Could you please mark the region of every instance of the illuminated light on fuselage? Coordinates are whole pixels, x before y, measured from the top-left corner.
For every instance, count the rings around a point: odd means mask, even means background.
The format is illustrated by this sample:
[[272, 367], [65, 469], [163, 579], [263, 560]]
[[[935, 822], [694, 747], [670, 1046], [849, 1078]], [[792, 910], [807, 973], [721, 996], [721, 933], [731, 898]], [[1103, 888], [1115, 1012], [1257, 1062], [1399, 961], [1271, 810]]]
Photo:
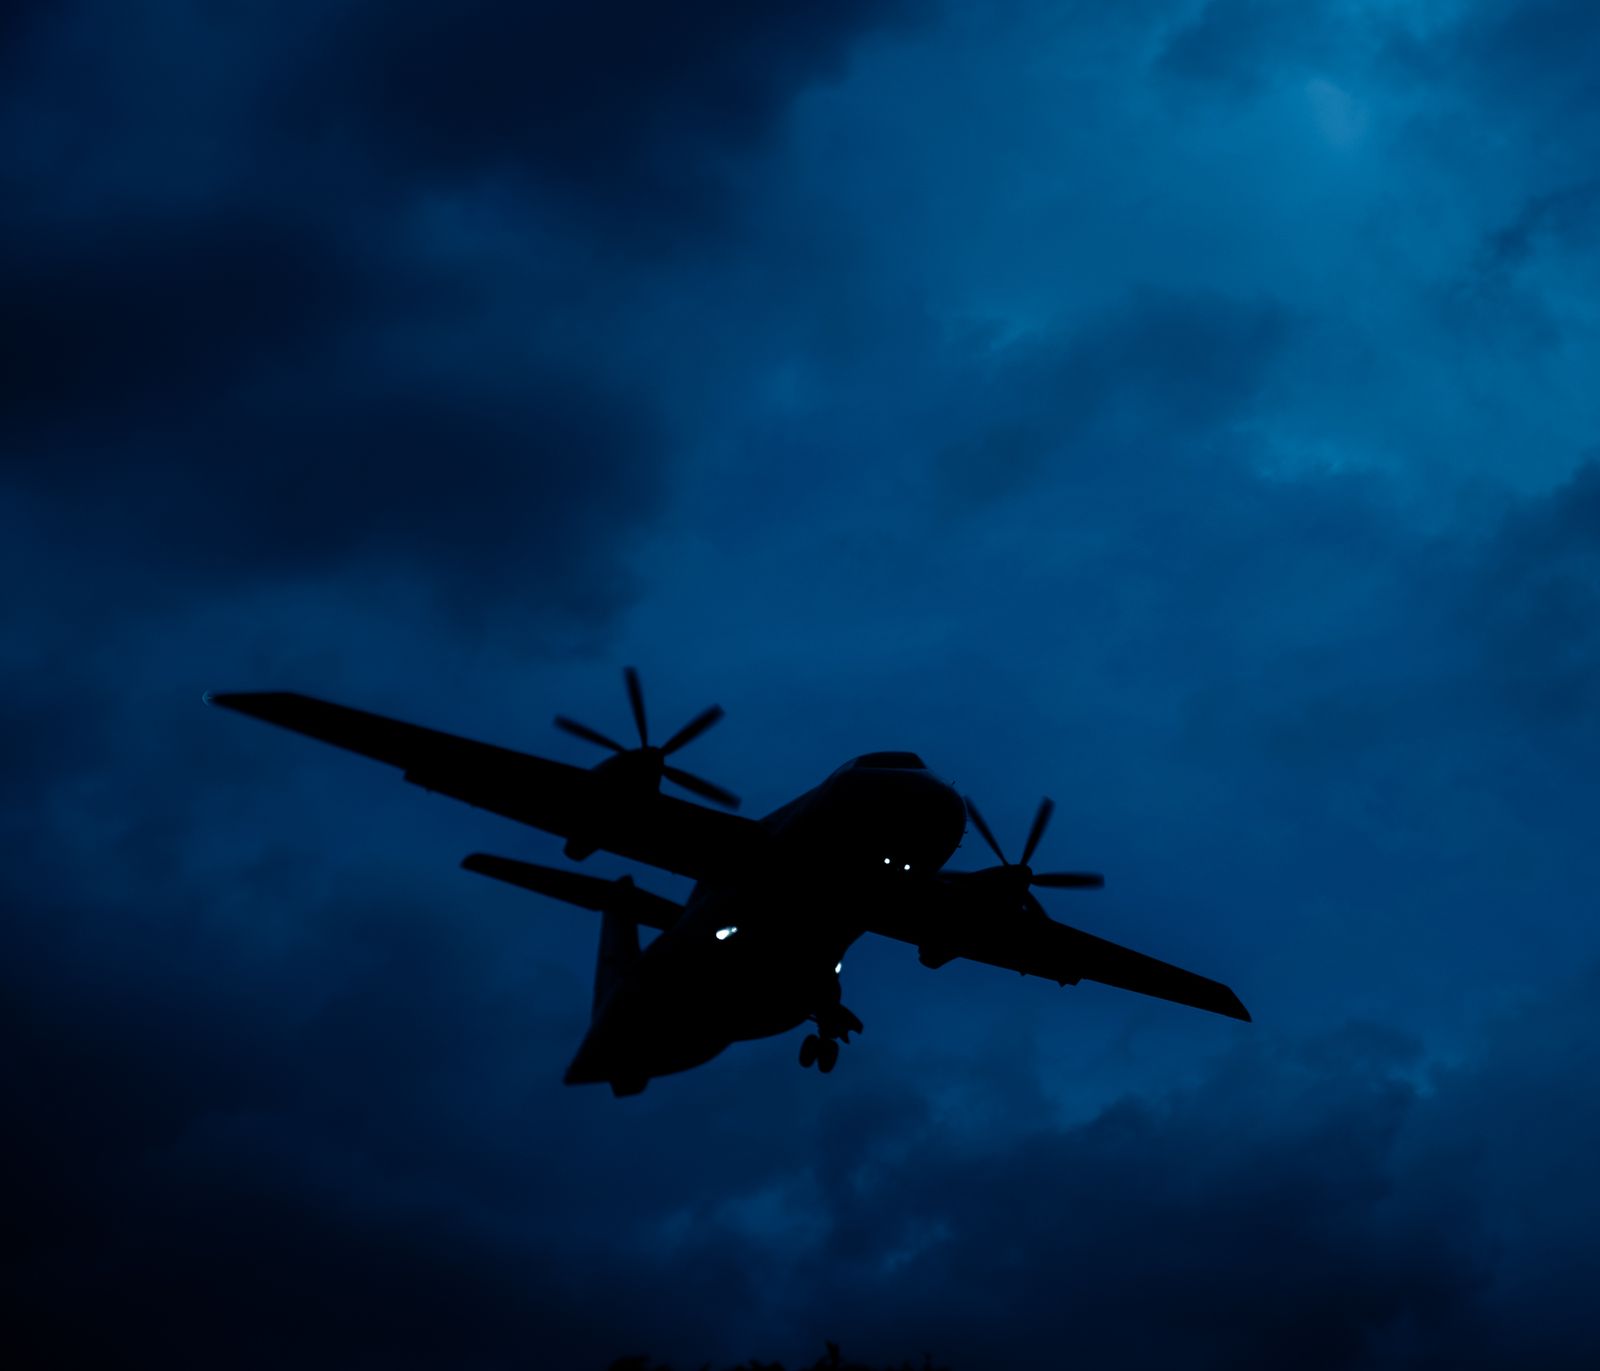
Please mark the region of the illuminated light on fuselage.
[[715, 937], [720, 941], [724, 941], [735, 934], [738, 931], [736, 926], [728, 926], [716, 930]]
[[903, 870], [909, 872], [911, 869], [911, 864], [907, 863], [903, 865]]
[[891, 858], [885, 856], [884, 860], [884, 864], [891, 864]]
[[842, 973], [842, 960], [836, 964], [835, 971], [836, 976]]

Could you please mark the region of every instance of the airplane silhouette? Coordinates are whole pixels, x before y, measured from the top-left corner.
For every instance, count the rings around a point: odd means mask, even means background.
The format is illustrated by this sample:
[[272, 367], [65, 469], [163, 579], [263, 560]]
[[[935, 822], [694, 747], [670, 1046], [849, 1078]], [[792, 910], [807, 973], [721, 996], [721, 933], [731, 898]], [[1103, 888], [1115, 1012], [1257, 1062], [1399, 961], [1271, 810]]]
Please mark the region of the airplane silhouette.
[[[699, 1066], [736, 1041], [779, 1035], [808, 1022], [799, 1063], [829, 1073], [860, 1019], [843, 1005], [840, 976], [846, 950], [868, 932], [912, 943], [928, 968], [962, 957], [1069, 985], [1091, 980], [1247, 1021], [1250, 1014], [1229, 987], [1049, 919], [1033, 888], [1098, 888], [1098, 873], [1035, 873], [1030, 865], [1054, 808], [1042, 800], [1017, 863], [1009, 861], [976, 807], [908, 751], [871, 752], [844, 764], [818, 785], [757, 822], [660, 793], [664, 779], [727, 807], [738, 807], [736, 796], [666, 760], [723, 716], [711, 705], [661, 745], [650, 744], [639, 676], [629, 667], [624, 677], [640, 744], [629, 748], [583, 724], [558, 716], [557, 726], [614, 753], [589, 770], [409, 724], [291, 692], [206, 694], [205, 701], [296, 731], [402, 769], [406, 781], [565, 838], [565, 855], [579, 860], [600, 849], [695, 880], [685, 905], [639, 888], [628, 875], [614, 881], [478, 852], [461, 862], [469, 870], [602, 914], [590, 1027], [564, 1078], [568, 1084], [607, 1082], [617, 1096], [642, 1092], [649, 1079]], [[941, 870], [960, 843], [969, 818], [1000, 863], [973, 873]], [[661, 932], [641, 951], [639, 926]]]

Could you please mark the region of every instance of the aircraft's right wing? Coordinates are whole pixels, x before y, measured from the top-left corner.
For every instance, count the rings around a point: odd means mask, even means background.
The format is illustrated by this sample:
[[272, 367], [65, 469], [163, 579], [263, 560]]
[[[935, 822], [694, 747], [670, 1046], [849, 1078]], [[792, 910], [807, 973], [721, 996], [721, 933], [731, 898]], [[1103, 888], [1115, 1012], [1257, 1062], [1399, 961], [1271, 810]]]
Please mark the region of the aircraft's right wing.
[[961, 916], [938, 918], [932, 926], [906, 912], [896, 912], [873, 924], [872, 931], [917, 945], [924, 964], [937, 967], [957, 956], [1070, 985], [1086, 979], [1249, 1022], [1250, 1014], [1234, 992], [1224, 984], [1036, 914], [967, 908]]
[[406, 781], [563, 837], [574, 837], [616, 854], [695, 879], [747, 869], [758, 858], [767, 834], [757, 822], [654, 792], [630, 793], [591, 771], [286, 691], [207, 694], [207, 702], [284, 727], [402, 769]]

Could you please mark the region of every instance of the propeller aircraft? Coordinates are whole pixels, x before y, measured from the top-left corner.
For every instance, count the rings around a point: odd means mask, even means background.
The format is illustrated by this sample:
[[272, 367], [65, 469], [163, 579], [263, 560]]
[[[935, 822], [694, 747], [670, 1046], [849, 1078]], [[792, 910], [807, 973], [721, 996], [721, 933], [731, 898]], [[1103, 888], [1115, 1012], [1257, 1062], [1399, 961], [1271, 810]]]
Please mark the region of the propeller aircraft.
[[[1035, 872], [1030, 865], [1054, 811], [1050, 799], [1042, 800], [1016, 863], [1009, 861], [977, 807], [908, 751], [873, 751], [847, 762], [816, 786], [759, 820], [736, 816], [737, 796], [667, 760], [723, 717], [720, 706], [707, 707], [660, 745], [650, 743], [642, 688], [636, 670], [623, 673], [639, 745], [630, 748], [584, 724], [558, 715], [556, 726], [613, 754], [587, 770], [290, 692], [207, 693], [205, 702], [293, 730], [401, 769], [406, 781], [566, 839], [564, 855], [578, 862], [599, 850], [692, 879], [694, 888], [682, 904], [641, 888], [629, 875], [613, 880], [478, 852], [464, 858], [463, 868], [602, 915], [590, 1026], [564, 1078], [570, 1084], [607, 1082], [616, 1096], [638, 1094], [652, 1079], [704, 1064], [735, 1042], [779, 1035], [810, 1024], [799, 1050], [800, 1065], [829, 1073], [861, 1020], [842, 1003], [841, 964], [849, 946], [868, 932], [912, 944], [930, 969], [960, 957], [1067, 984], [1091, 980], [1248, 1022], [1248, 1011], [1228, 986], [1050, 919], [1033, 890], [1102, 887], [1098, 872]], [[944, 870], [971, 821], [999, 864], [972, 872]], [[723, 807], [715, 810], [662, 792], [664, 781]], [[640, 927], [659, 931], [641, 947]]]

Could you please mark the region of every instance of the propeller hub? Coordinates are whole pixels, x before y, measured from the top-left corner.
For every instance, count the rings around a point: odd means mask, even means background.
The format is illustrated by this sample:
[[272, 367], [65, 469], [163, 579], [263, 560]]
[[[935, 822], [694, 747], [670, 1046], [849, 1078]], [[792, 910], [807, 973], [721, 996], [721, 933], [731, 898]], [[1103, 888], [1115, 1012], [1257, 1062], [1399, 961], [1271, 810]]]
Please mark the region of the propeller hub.
[[606, 748], [617, 755], [601, 763], [599, 768], [621, 774], [646, 772], [656, 784], [665, 779], [701, 797], [731, 808], [738, 808], [739, 798], [721, 787], [669, 763], [666, 759], [692, 741], [723, 717], [721, 706], [712, 705], [693, 718], [664, 743], [652, 744], [649, 739], [642, 688], [637, 672], [630, 667], [625, 669], [624, 676], [631, 711], [639, 739], [638, 747], [628, 748], [585, 724], [558, 715], [555, 722], [563, 731]]
[[968, 797], [965, 801], [970, 819], [1001, 865], [975, 875], [985, 875], [1016, 891], [1019, 898], [1028, 909], [1042, 916], [1045, 912], [1031, 892], [1033, 886], [1052, 888], [1097, 888], [1103, 884], [1103, 878], [1096, 873], [1066, 872], [1034, 873], [1031, 861], [1054, 810], [1053, 802], [1047, 797], [1041, 801], [1026, 840], [1020, 861], [1013, 863], [1007, 858], [975, 803]]

